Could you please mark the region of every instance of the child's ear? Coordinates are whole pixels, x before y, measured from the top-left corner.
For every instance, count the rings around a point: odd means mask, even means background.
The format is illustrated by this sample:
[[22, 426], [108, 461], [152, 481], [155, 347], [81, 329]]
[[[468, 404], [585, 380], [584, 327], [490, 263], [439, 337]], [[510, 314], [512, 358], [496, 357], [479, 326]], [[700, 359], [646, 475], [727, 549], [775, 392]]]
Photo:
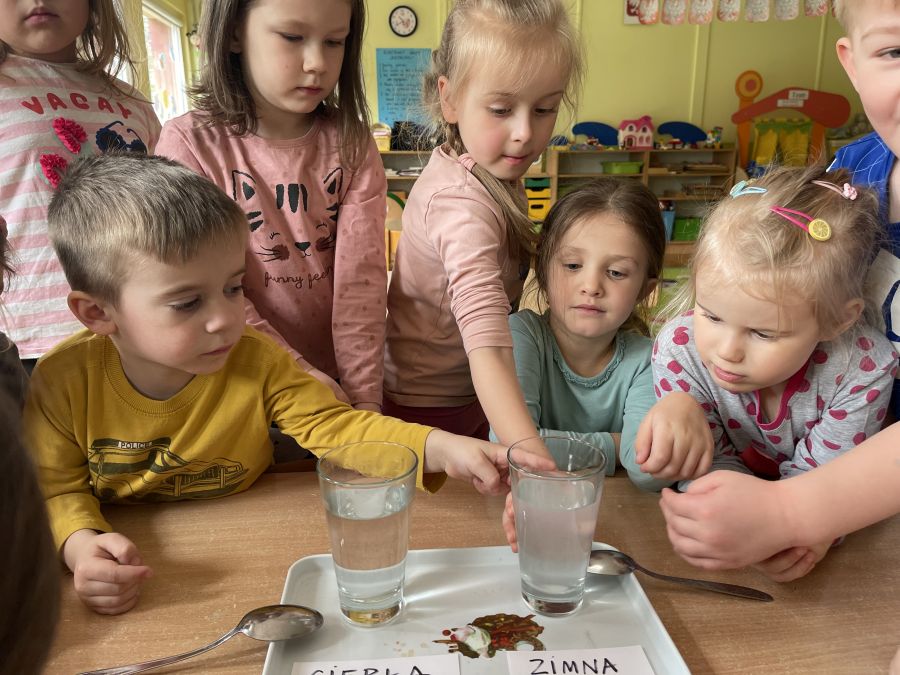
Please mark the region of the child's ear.
[[455, 125], [458, 121], [458, 114], [455, 105], [451, 102], [449, 80], [445, 75], [438, 78], [438, 86], [442, 115], [447, 123]]
[[645, 282], [644, 286], [638, 299], [639, 303], [649, 297], [658, 286], [658, 278], [648, 278]]
[[839, 39], [836, 44], [837, 55], [840, 62], [855, 89], [857, 88], [857, 81], [855, 67], [853, 60], [853, 52], [851, 40], [846, 36]]
[[82, 291], [71, 291], [67, 298], [68, 306], [77, 319], [87, 328], [96, 334], [103, 335], [110, 335], [116, 332], [116, 325], [113, 319], [109, 303], [105, 303]]
[[822, 336], [822, 340], [826, 341], [835, 339], [841, 335], [858, 321], [864, 310], [865, 306], [865, 301], [861, 298], [856, 298], [849, 300], [845, 305], [841, 317], [840, 323]]
[[236, 25], [234, 29], [231, 37], [230, 46], [230, 52], [233, 53], [238, 54], [242, 52], [242, 46], [241, 33], [243, 29], [242, 25]]

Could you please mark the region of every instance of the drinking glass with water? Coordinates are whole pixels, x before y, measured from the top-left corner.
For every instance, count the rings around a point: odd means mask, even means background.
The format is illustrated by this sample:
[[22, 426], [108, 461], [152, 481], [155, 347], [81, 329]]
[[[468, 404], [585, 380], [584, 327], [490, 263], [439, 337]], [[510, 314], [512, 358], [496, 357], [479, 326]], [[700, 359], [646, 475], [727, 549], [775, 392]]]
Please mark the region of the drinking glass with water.
[[[592, 546], [605, 473], [605, 457], [602, 451], [587, 443], [566, 437], [552, 436], [521, 441], [510, 447], [508, 454], [523, 598], [534, 611], [544, 615], [559, 616], [574, 613], [582, 603], [588, 560]], [[552, 471], [535, 470], [530, 466], [528, 449], [542, 441], [558, 467]]]
[[399, 615], [403, 602], [403, 589], [408, 541], [408, 525], [409, 507], [415, 492], [418, 459], [414, 451], [397, 443], [365, 441], [351, 444], [331, 450], [321, 456], [316, 465], [327, 519], [341, 611], [352, 623], [365, 626], [384, 625]]

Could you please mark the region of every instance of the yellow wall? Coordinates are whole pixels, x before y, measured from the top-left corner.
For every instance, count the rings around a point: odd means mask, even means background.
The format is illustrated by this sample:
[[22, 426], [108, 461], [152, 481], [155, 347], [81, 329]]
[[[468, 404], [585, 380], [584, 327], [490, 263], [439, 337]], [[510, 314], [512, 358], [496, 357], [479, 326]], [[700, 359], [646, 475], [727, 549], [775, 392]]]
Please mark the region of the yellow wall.
[[[854, 113], [862, 108], [835, 55], [834, 43], [841, 34], [839, 24], [830, 16], [819, 18], [801, 17], [788, 23], [772, 20], [763, 24], [714, 22], [708, 26], [624, 25], [622, 0], [572, 0], [572, 10], [584, 36], [587, 67], [585, 86], [576, 120], [597, 120], [615, 125], [623, 119], [649, 113], [657, 124], [673, 120], [689, 121], [705, 129], [717, 125], [725, 127], [725, 138], [731, 140], [735, 134], [729, 118], [739, 104], [733, 88], [737, 75], [747, 69], [755, 69], [764, 77], [763, 97], [785, 87], [815, 88], [842, 94], [850, 100]], [[433, 48], [438, 44], [442, 21], [447, 12], [450, 0], [403, 0], [419, 14], [419, 29], [409, 38], [395, 37], [386, 23], [390, 9], [399, 3], [394, 0], [368, 0], [368, 27], [364, 50], [364, 71], [369, 104], [377, 120], [377, 85], [375, 75], [375, 49], [379, 47]]]

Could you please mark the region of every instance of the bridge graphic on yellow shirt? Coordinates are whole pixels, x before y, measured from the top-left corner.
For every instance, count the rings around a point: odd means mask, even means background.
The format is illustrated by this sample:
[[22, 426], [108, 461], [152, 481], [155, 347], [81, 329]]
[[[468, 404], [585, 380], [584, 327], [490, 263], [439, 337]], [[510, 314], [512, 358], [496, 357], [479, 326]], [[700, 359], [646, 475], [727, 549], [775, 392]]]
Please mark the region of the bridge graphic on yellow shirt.
[[232, 493], [239, 488], [248, 470], [239, 462], [224, 458], [186, 460], [170, 450], [170, 437], [163, 437], [148, 441], [126, 441], [108, 438], [94, 439], [88, 451], [88, 463], [95, 493], [102, 502], [151, 502], [214, 498]]

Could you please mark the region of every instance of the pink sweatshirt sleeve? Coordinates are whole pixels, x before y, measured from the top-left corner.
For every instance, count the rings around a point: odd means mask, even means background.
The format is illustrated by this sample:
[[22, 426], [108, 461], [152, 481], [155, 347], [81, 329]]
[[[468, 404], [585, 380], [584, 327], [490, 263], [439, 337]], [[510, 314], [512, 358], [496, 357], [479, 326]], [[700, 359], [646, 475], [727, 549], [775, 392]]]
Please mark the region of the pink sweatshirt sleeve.
[[381, 405], [383, 386], [383, 361], [387, 288], [384, 234], [387, 185], [382, 162], [374, 141], [370, 139], [367, 155], [358, 170], [354, 173], [338, 214], [338, 235], [336, 240], [332, 328], [335, 356], [342, 388], [346, 391], [352, 404], [371, 403]]
[[467, 186], [449, 188], [436, 192], [428, 203], [425, 219], [427, 236], [432, 242], [442, 261], [448, 280], [448, 292], [450, 308], [459, 329], [467, 355], [479, 347], [512, 347], [512, 340], [508, 324], [510, 305], [504, 285], [501, 260], [505, 255], [506, 240], [504, 229], [497, 215], [485, 201], [485, 193]]

